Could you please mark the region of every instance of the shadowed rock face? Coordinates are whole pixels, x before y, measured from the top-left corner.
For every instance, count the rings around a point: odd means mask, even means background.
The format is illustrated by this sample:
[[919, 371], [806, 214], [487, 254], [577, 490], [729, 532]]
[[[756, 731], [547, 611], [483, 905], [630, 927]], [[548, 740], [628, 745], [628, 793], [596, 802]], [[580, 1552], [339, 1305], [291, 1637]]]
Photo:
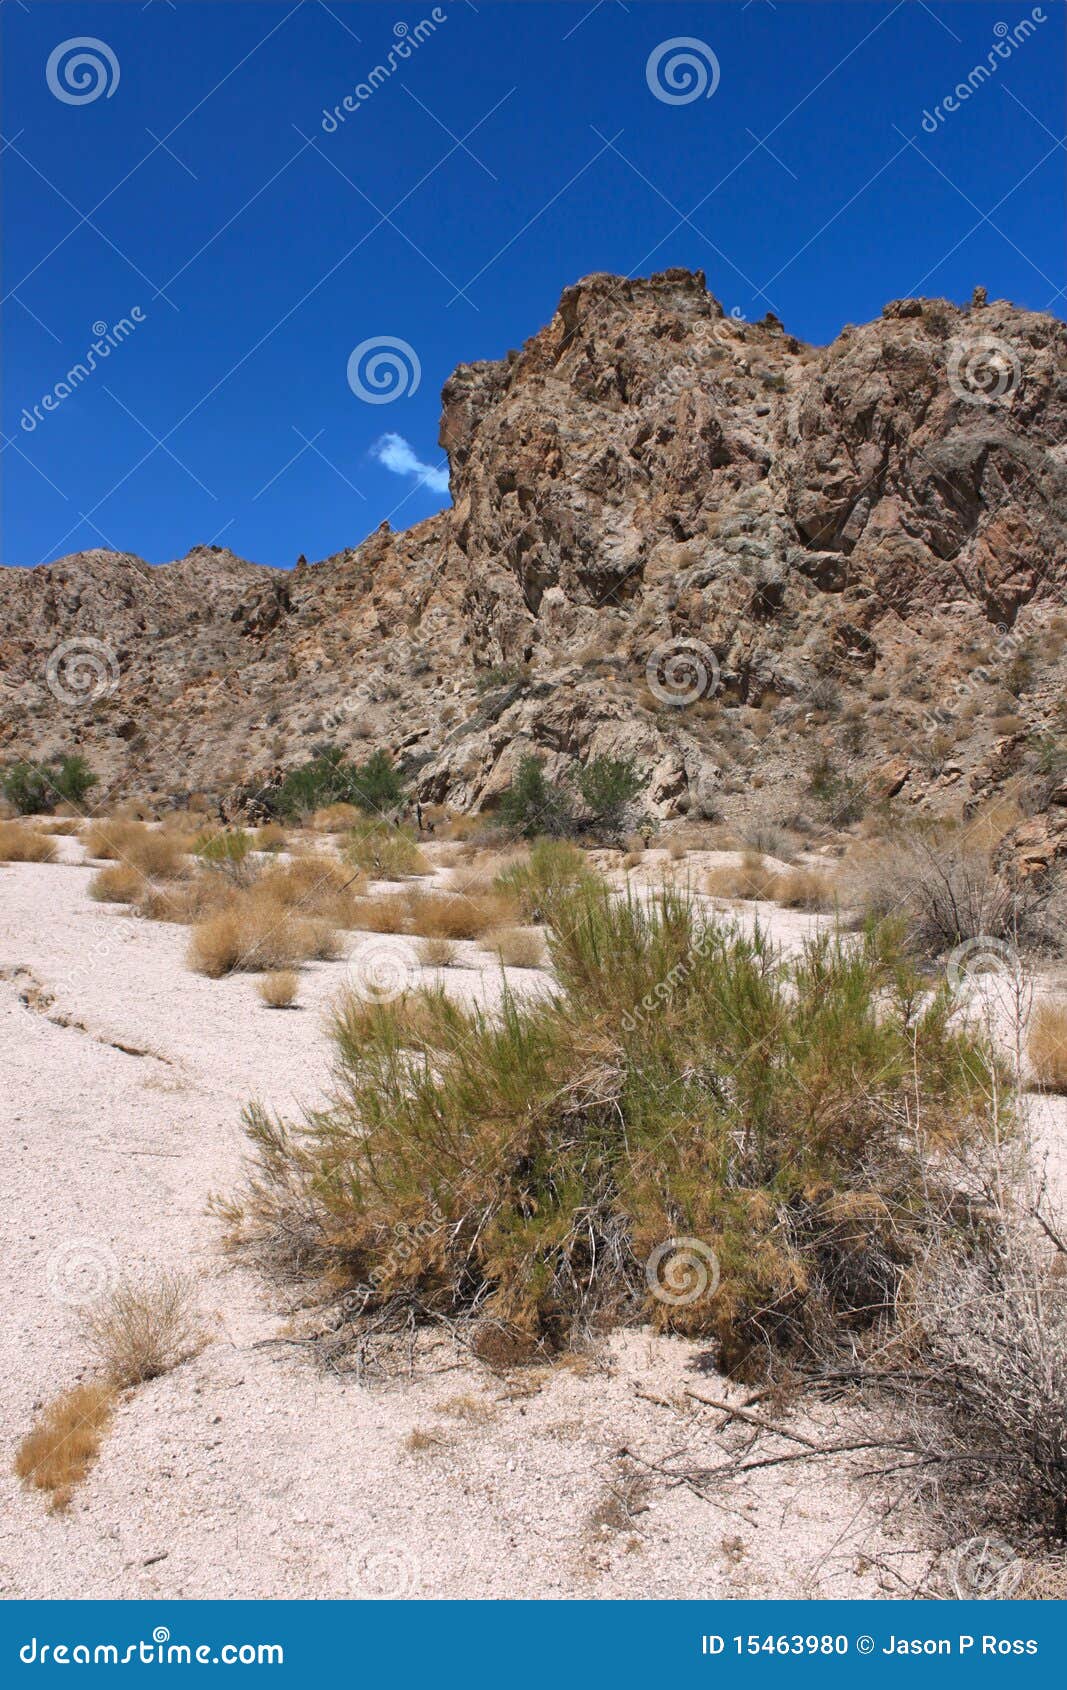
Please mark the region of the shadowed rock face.
[[[409, 760], [422, 796], [468, 806], [492, 803], [522, 753], [633, 755], [648, 772], [652, 805], [662, 815], [797, 809], [814, 753], [822, 748], [874, 789], [894, 760], [908, 771], [896, 789], [924, 802], [976, 800], [1004, 781], [1008, 670], [1023, 651], [1031, 671], [1016, 706], [1029, 731], [1056, 731], [1066, 666], [1055, 617], [1067, 604], [1067, 328], [1056, 319], [994, 302], [963, 311], [942, 300], [901, 300], [823, 349], [800, 344], [772, 317], [753, 325], [727, 317], [699, 274], [675, 269], [642, 281], [594, 274], [566, 290], [550, 323], [506, 360], [461, 366], [445, 384], [440, 438], [450, 457], [453, 508], [398, 535], [385, 526], [357, 547], [290, 573], [259, 567], [212, 546], [158, 568], [128, 554], [91, 550], [30, 571], [0, 571], [0, 759], [79, 746], [118, 793], [221, 791], [297, 761], [324, 738], [362, 755], [378, 744]], [[930, 751], [941, 709], [951, 718], [952, 747]]]

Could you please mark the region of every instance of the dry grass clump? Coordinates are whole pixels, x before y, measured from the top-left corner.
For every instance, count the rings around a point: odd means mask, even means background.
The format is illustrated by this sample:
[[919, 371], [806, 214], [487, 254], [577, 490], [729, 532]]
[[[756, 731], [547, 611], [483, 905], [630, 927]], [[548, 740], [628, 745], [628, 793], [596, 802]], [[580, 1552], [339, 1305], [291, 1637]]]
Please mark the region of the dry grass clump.
[[341, 802], [321, 808], [313, 813], [308, 824], [313, 831], [330, 834], [341, 834], [359, 826], [365, 819], [363, 813], [356, 806]]
[[483, 948], [495, 954], [504, 967], [535, 969], [543, 966], [545, 959], [545, 945], [541, 934], [535, 930], [513, 926], [492, 930], [482, 942]]
[[303, 915], [332, 922], [337, 927], [350, 928], [360, 925], [357, 918], [360, 898], [366, 891], [366, 875], [331, 856], [310, 853], [284, 864], [271, 867], [260, 879], [258, 889], [261, 895]]
[[177, 877], [187, 871], [187, 856], [194, 842], [173, 830], [152, 829], [141, 822], [116, 818], [94, 821], [85, 832], [84, 841], [87, 856], [94, 859], [118, 860], [148, 876], [155, 878]]
[[440, 968], [454, 966], [459, 955], [457, 943], [448, 937], [427, 936], [419, 939], [416, 948], [418, 959], [424, 966]]
[[277, 823], [267, 823], [255, 830], [254, 839], [255, 849], [260, 852], [272, 854], [286, 850], [288, 845], [288, 836], [285, 829]]
[[349, 833], [344, 852], [354, 865], [365, 870], [373, 879], [396, 880], [429, 873], [430, 866], [410, 831], [383, 823], [363, 820]]
[[295, 1003], [298, 987], [297, 975], [289, 969], [265, 973], [257, 983], [258, 994], [267, 1007], [277, 1009], [292, 1007]]
[[51, 818], [47, 823], [37, 823], [50, 835], [71, 837], [79, 835], [82, 823], [80, 818], [68, 817]]
[[832, 877], [823, 871], [796, 866], [775, 878], [773, 896], [775, 901], [786, 908], [815, 912], [833, 910], [835, 903], [835, 891]]
[[0, 861], [42, 863], [54, 862], [57, 858], [57, 847], [52, 839], [34, 827], [15, 822], [0, 822]]
[[381, 893], [373, 896], [365, 896], [358, 899], [354, 913], [353, 926], [359, 931], [387, 934], [402, 934], [408, 932], [406, 907], [401, 894]]
[[494, 1013], [456, 1003], [439, 984], [388, 1003], [344, 1003], [335, 1016], [337, 1090], [330, 1106], [291, 1126], [253, 1105], [245, 1115], [259, 1167], [241, 1199], [224, 1209], [237, 1238], [279, 1267], [318, 1277], [326, 1300], [354, 1286], [381, 1328], [435, 1315], [497, 1324], [549, 1349], [614, 1320], [641, 1320], [718, 1342], [723, 1366], [752, 1368], [777, 1348], [801, 1357], [884, 1344], [904, 1274], [926, 1251], [930, 1214], [948, 1208], [951, 1178], [921, 1153], [936, 1144], [944, 1171], [951, 1155], [979, 1154], [992, 1133], [1011, 1134], [1004, 1074], [975, 1030], [955, 1025], [956, 1001], [947, 983], [923, 993], [887, 931], [869, 931], [862, 940], [819, 934], [793, 956], [776, 951], [767, 937], [708, 922], [690, 899], [668, 888], [656, 900], [620, 900], [594, 885], [559, 901], [548, 941], [558, 990], [533, 1001], [509, 995]]
[[424, 937], [445, 937], [456, 940], [477, 939], [494, 926], [514, 915], [516, 906], [509, 898], [493, 892], [469, 895], [411, 890], [402, 895], [407, 932]]
[[160, 884], [144, 883], [136, 905], [137, 914], [145, 918], [175, 924], [190, 925], [222, 909], [232, 893], [223, 881], [214, 876], [202, 874], [191, 880], [169, 881]]
[[147, 888], [145, 877], [140, 871], [122, 862], [117, 862], [98, 870], [89, 882], [89, 896], [97, 901], [127, 904], [135, 904], [145, 895]]
[[194, 1281], [185, 1274], [167, 1273], [153, 1279], [123, 1280], [81, 1315], [81, 1330], [113, 1389], [126, 1389], [167, 1373], [198, 1352], [204, 1341], [195, 1310]]
[[1067, 1094], [1067, 1004], [1045, 1000], [1039, 1004], [1033, 1014], [1027, 1047], [1029, 1059], [1038, 1083], [1045, 1091]]
[[51, 1493], [51, 1507], [58, 1511], [68, 1506], [75, 1486], [84, 1478], [98, 1455], [115, 1403], [114, 1389], [102, 1383], [86, 1383], [62, 1393], [42, 1410], [30, 1431], [19, 1445], [15, 1456], [14, 1471], [23, 1482]]
[[709, 869], [704, 876], [703, 889], [710, 896], [728, 899], [772, 901], [776, 898], [779, 879], [778, 871], [765, 861], [760, 851], [744, 851], [740, 864], [735, 866], [725, 865]]
[[291, 968], [307, 958], [306, 941], [310, 936], [302, 925], [272, 900], [249, 896], [237, 900], [193, 926], [188, 952], [189, 966], [195, 971], [215, 979], [236, 971], [256, 972]]

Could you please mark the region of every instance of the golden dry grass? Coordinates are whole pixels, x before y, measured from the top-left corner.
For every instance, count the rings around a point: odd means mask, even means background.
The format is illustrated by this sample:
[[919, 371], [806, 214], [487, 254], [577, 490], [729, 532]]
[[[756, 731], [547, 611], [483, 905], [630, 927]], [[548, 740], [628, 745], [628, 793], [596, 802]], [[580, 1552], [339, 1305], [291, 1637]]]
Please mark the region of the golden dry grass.
[[298, 977], [292, 970], [279, 970], [264, 974], [257, 983], [257, 991], [262, 1001], [267, 1007], [275, 1009], [288, 1008], [294, 1005], [298, 988]]
[[361, 897], [357, 902], [354, 925], [360, 931], [388, 934], [401, 934], [407, 931], [405, 906], [401, 894], [386, 894]]
[[357, 918], [360, 897], [366, 892], [366, 875], [331, 856], [309, 853], [285, 864], [273, 866], [260, 878], [257, 889], [261, 895], [303, 915], [328, 920], [335, 926], [349, 928], [359, 925]]
[[733, 866], [726, 865], [709, 869], [704, 876], [703, 890], [711, 896], [739, 900], [774, 900], [779, 875], [765, 860], [759, 851], [745, 851], [740, 864]]
[[777, 877], [774, 884], [773, 898], [783, 907], [814, 912], [831, 910], [834, 906], [835, 897], [832, 877], [824, 872], [808, 868], [798, 867], [789, 870]]
[[257, 851], [271, 853], [286, 850], [288, 842], [288, 837], [284, 828], [277, 823], [268, 823], [254, 831], [254, 846]]
[[58, 836], [77, 836], [80, 832], [82, 823], [80, 818], [60, 816], [43, 823], [36, 824], [49, 835]]
[[93, 822], [86, 831], [84, 840], [87, 857], [96, 859], [120, 861], [148, 876], [159, 878], [176, 877], [188, 871], [187, 855], [194, 842], [175, 830], [152, 829], [141, 822], [121, 819], [106, 819]]
[[1038, 1083], [1044, 1090], [1067, 1094], [1067, 1003], [1046, 1000], [1040, 1004], [1034, 1012], [1028, 1043], [1028, 1054]]
[[365, 819], [362, 812], [354, 805], [343, 803], [337, 803], [317, 810], [313, 813], [308, 824], [313, 831], [322, 833], [335, 834], [345, 833], [355, 827]]
[[444, 937], [427, 936], [419, 939], [416, 946], [416, 950], [420, 963], [428, 967], [449, 967], [455, 964], [458, 954], [458, 947], [454, 940]]
[[407, 932], [423, 937], [444, 937], [457, 940], [478, 938], [494, 927], [515, 916], [516, 906], [513, 900], [492, 892], [482, 892], [477, 895], [429, 892], [414, 890], [402, 895], [406, 910]]
[[59, 1510], [69, 1505], [74, 1488], [86, 1475], [97, 1456], [114, 1408], [115, 1394], [112, 1388], [102, 1383], [87, 1383], [64, 1392], [44, 1408], [16, 1451], [13, 1471], [26, 1484], [50, 1492], [52, 1509]]
[[148, 884], [141, 872], [123, 862], [110, 863], [95, 873], [90, 881], [88, 889], [90, 897], [97, 901], [130, 904], [137, 903], [146, 893]]
[[483, 948], [495, 954], [505, 967], [524, 968], [537, 968], [543, 965], [545, 953], [544, 941], [540, 933], [535, 930], [514, 926], [505, 926], [490, 932], [482, 942]]
[[0, 822], [0, 861], [48, 863], [57, 860], [57, 848], [53, 840], [33, 826], [16, 822]]

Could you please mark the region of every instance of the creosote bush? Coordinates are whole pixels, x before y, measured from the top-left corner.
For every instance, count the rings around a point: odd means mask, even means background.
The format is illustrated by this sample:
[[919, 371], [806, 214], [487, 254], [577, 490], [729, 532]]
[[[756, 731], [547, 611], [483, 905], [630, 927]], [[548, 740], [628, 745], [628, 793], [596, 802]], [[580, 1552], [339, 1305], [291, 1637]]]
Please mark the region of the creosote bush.
[[407, 829], [379, 822], [370, 821], [362, 823], [348, 834], [344, 847], [346, 856], [356, 866], [366, 871], [372, 878], [386, 880], [402, 879], [427, 873], [429, 866], [414, 837]]
[[[922, 995], [890, 929], [872, 929], [860, 940], [822, 934], [785, 958], [758, 928], [752, 937], [703, 919], [681, 893], [623, 901], [585, 885], [554, 903], [549, 945], [558, 985], [554, 994], [528, 1002], [506, 992], [498, 1014], [456, 1004], [437, 986], [379, 1005], [350, 1000], [335, 1014], [338, 1086], [332, 1105], [293, 1126], [252, 1105], [245, 1116], [259, 1166], [245, 1193], [224, 1208], [237, 1241], [305, 1277], [318, 1274], [325, 1301], [342, 1292], [382, 1324], [438, 1314], [508, 1331], [531, 1346], [563, 1346], [581, 1332], [634, 1318], [718, 1342], [724, 1366], [745, 1367], [776, 1345], [801, 1356], [882, 1337], [903, 1275], [922, 1252], [931, 1203], [929, 1150], [980, 1153], [990, 1134], [1011, 1128], [994, 1061], [976, 1033], [954, 1023], [955, 1003], [947, 985]], [[676, 1252], [678, 1271], [696, 1265], [696, 1290], [677, 1296]]]

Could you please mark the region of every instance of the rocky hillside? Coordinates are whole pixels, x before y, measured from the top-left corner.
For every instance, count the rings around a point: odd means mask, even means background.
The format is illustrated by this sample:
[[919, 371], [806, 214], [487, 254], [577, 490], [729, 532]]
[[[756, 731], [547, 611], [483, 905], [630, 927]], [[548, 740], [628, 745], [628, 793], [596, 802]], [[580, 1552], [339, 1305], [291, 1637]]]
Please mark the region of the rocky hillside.
[[380, 745], [407, 763], [421, 797], [468, 809], [490, 805], [527, 749], [555, 757], [632, 754], [649, 776], [648, 801], [660, 816], [853, 819], [871, 798], [942, 807], [977, 802], [1023, 771], [1043, 806], [1042, 782], [1067, 731], [1067, 326], [977, 294], [967, 310], [940, 300], [895, 300], [873, 324], [847, 328], [825, 349], [799, 343], [771, 316], [754, 325], [727, 317], [699, 274], [675, 269], [642, 281], [594, 274], [566, 290], [549, 324], [505, 360], [461, 366], [445, 385], [440, 440], [450, 456], [453, 509], [399, 534], [384, 526], [358, 546], [289, 573], [260, 567], [211, 546], [157, 568], [134, 556], [93, 549], [29, 571], [0, 569], [0, 761], [79, 747], [116, 794], [183, 798], [195, 790], [218, 796], [298, 762], [323, 738], [363, 755]]

